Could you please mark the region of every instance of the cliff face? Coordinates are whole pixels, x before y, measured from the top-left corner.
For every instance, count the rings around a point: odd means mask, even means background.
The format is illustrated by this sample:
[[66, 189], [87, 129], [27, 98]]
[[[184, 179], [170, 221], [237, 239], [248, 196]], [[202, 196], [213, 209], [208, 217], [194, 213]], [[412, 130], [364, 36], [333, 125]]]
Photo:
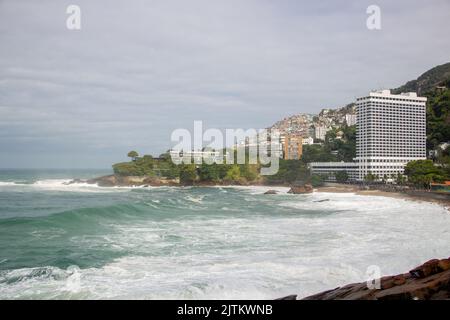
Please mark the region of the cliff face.
[[435, 259], [431, 260], [413, 269], [407, 273], [393, 276], [384, 277], [380, 279], [381, 289], [368, 289], [366, 282], [351, 284], [304, 298], [303, 300], [412, 300], [433, 300], [450, 299], [450, 259]]

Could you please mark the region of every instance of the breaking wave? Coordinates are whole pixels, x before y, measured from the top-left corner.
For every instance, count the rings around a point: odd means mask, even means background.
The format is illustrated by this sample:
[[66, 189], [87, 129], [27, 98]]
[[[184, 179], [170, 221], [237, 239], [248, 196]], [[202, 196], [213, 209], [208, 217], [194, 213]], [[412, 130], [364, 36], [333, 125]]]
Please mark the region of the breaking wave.
[[[365, 281], [367, 266], [378, 265], [383, 275], [401, 273], [428, 259], [447, 256], [450, 239], [450, 216], [447, 210], [435, 204], [390, 198], [350, 194], [316, 193], [304, 195], [285, 194], [288, 188], [250, 187], [180, 188], [141, 188], [119, 189], [80, 185], [65, 185], [66, 179], [40, 179], [30, 183], [1, 185], [0, 230], [0, 298], [11, 299], [271, 299], [290, 294], [304, 296], [356, 281]], [[64, 190], [107, 190], [103, 192], [55, 192]], [[280, 194], [267, 196], [262, 194], [269, 189], [277, 189]]]

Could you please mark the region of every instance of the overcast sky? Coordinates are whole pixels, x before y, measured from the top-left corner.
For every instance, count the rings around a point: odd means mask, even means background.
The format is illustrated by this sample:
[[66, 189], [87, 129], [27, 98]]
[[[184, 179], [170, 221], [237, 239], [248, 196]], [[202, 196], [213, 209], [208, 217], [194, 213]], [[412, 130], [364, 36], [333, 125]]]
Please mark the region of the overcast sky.
[[[124, 160], [129, 149], [156, 155], [171, 147], [170, 134], [176, 128], [192, 129], [194, 120], [203, 120], [204, 126], [218, 128], [264, 128], [287, 116], [298, 113], [317, 113], [322, 109], [342, 106], [373, 89], [397, 87], [432, 67], [450, 61], [450, 1], [360, 1], [241, 0], [117, 1], [108, 0], [36, 1], [0, 0], [0, 168], [28, 167], [109, 168], [111, 163]], [[81, 7], [81, 30], [67, 30], [66, 25], [66, 7], [75, 3]], [[381, 30], [368, 30], [366, 26], [366, 8], [375, 3], [381, 8]]]

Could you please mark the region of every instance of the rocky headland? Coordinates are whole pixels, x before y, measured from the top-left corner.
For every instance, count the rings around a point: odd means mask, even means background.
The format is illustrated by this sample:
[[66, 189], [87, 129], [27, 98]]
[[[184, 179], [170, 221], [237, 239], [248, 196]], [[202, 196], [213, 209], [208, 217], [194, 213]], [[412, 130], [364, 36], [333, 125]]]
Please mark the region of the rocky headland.
[[[179, 179], [169, 179], [161, 177], [139, 176], [124, 176], [112, 174], [112, 175], [103, 176], [87, 180], [75, 179], [67, 183], [68, 185], [78, 183], [96, 184], [101, 187], [132, 187], [141, 186], [145, 187], [152, 186], [184, 186]], [[287, 193], [294, 194], [299, 194], [312, 193], [315, 189], [309, 184], [299, 184], [297, 185], [283, 185], [291, 188]], [[223, 182], [219, 184], [211, 181], [204, 181], [193, 184], [196, 186], [215, 186], [219, 185], [228, 186], [237, 185], [236, 183], [229, 183]], [[277, 194], [278, 191], [269, 189], [265, 194]], [[249, 185], [248, 183], [242, 183], [238, 185]]]
[[[443, 193], [431, 192], [423, 190], [416, 190], [408, 189], [397, 186], [372, 185], [372, 186], [353, 184], [327, 183], [323, 186], [315, 187], [309, 184], [287, 184], [279, 185], [267, 184], [262, 181], [250, 183], [243, 181], [240, 183], [228, 183], [224, 181], [219, 183], [211, 181], [201, 181], [189, 185], [202, 186], [231, 186], [235, 185], [244, 186], [267, 186], [268, 190], [264, 194], [277, 194], [278, 192], [269, 188], [276, 186], [290, 187], [288, 193], [293, 194], [306, 194], [316, 192], [345, 193], [354, 193], [360, 195], [382, 196], [389, 197], [420, 201], [426, 201], [440, 204], [450, 210], [450, 193]], [[80, 179], [75, 179], [65, 184], [85, 183], [90, 184], [95, 184], [101, 187], [113, 187], [156, 186], [183, 186], [187, 184], [181, 183], [179, 178], [169, 179], [164, 177], [144, 176], [125, 176], [114, 174], [108, 175], [86, 180]]]
[[[380, 279], [380, 289], [369, 289], [366, 282], [350, 284], [303, 298], [302, 300], [445, 300], [450, 299], [450, 258], [446, 259], [433, 259], [411, 270], [407, 273], [383, 277]], [[285, 299], [292, 299], [293, 296], [289, 296]]]
[[66, 184], [84, 183], [91, 184], [95, 184], [101, 187], [119, 187], [148, 186], [180, 186], [179, 179], [169, 179], [153, 177], [145, 176], [122, 176], [112, 174], [114, 175], [108, 175], [86, 180], [78, 179], [74, 179]]

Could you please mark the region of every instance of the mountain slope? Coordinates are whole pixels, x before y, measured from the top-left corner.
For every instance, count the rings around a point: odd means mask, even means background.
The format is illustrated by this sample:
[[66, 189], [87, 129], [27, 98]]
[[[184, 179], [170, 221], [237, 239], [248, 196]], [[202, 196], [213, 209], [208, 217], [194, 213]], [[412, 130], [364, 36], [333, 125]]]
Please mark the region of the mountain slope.
[[395, 89], [392, 89], [392, 93], [397, 94], [403, 92], [417, 92], [420, 96], [444, 82], [450, 79], [450, 62], [435, 67], [427, 71], [420, 76], [415, 80], [408, 81], [406, 84]]

